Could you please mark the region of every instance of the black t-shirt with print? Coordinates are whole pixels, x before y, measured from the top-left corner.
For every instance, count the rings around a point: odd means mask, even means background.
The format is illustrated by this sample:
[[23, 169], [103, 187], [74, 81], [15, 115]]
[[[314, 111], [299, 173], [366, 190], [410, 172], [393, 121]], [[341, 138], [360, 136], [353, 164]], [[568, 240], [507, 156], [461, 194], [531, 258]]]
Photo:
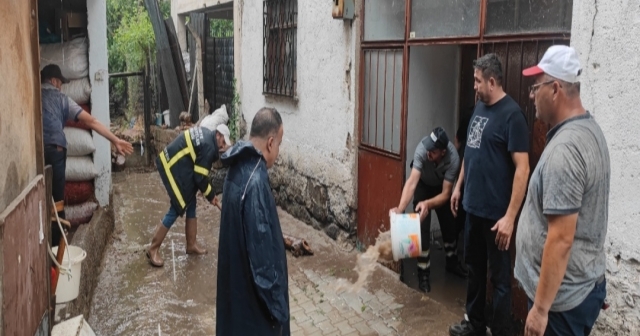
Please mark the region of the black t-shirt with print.
[[497, 221], [505, 215], [511, 198], [515, 166], [510, 153], [529, 151], [529, 133], [525, 117], [520, 107], [510, 96], [507, 95], [492, 106], [488, 106], [481, 102], [477, 103], [469, 124], [467, 142], [464, 154], [464, 193], [463, 206], [467, 212], [480, 217]]

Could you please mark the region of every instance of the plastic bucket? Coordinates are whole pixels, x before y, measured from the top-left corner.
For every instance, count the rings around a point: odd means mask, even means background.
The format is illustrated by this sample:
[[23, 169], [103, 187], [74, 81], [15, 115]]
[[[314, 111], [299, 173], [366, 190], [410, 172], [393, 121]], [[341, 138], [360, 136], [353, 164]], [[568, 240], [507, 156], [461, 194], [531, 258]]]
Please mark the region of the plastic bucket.
[[420, 220], [418, 214], [392, 214], [390, 219], [390, 231], [393, 257], [395, 261], [407, 258], [414, 258], [419, 256], [421, 252], [421, 241]]
[[164, 119], [164, 123], [169, 127], [171, 127], [170, 122], [170, 112], [171, 111], [167, 110], [163, 112]]
[[163, 118], [163, 114], [161, 113], [156, 113], [156, 125], [158, 126], [162, 126]]
[[[59, 277], [56, 290], [56, 303], [63, 303], [71, 301], [78, 297], [79, 291], [81, 272], [81, 264], [88, 254], [81, 248], [76, 246], [67, 246], [64, 253], [61, 270], [62, 271]], [[57, 253], [58, 247], [53, 247], [52, 250], [54, 257]], [[69, 270], [69, 261], [72, 267]]]

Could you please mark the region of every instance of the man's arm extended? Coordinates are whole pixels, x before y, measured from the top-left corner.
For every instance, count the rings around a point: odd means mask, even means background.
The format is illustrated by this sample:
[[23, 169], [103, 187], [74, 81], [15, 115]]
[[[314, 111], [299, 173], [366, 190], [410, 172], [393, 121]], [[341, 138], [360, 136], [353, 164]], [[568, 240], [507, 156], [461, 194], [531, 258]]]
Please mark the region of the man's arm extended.
[[133, 153], [133, 149], [132, 145], [128, 142], [120, 139], [115, 136], [108, 128], [101, 123], [94, 117], [85, 111], [83, 109], [78, 115], [78, 120], [83, 122], [89, 127], [108, 140], [113, 143], [119, 153], [124, 155], [128, 155]]
[[420, 217], [421, 221], [426, 218], [431, 209], [436, 209], [444, 205], [448, 201], [449, 201], [452, 193], [453, 185], [451, 182], [445, 180], [443, 183], [443, 187], [442, 192], [434, 197], [418, 203], [415, 210], [420, 213]]
[[413, 197], [416, 187], [419, 181], [421, 176], [421, 172], [413, 167], [409, 178], [406, 182], [403, 188], [402, 195], [398, 207], [390, 210], [390, 212], [400, 213], [404, 212], [410, 201]]

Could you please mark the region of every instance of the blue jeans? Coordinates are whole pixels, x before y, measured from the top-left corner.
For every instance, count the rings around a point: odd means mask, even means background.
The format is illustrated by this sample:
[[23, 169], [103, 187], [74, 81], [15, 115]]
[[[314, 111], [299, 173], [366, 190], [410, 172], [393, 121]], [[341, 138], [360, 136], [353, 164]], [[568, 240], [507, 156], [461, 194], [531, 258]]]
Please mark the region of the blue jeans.
[[467, 289], [466, 308], [468, 318], [475, 329], [484, 331], [487, 325], [485, 317], [487, 270], [487, 260], [491, 271], [490, 279], [493, 287], [493, 317], [489, 324], [493, 336], [511, 335], [511, 260], [509, 251], [500, 251], [495, 242], [496, 232], [490, 230], [497, 222], [467, 213], [465, 229], [465, 261], [469, 270], [469, 276]]
[[[178, 217], [178, 214], [171, 205], [169, 210], [162, 220], [162, 224], [169, 229], [174, 224]], [[186, 218], [191, 219], [196, 217], [196, 199], [194, 198], [189, 204], [186, 209]]]
[[[65, 183], [66, 181], [65, 176], [67, 152], [66, 148], [54, 145], [44, 145], [44, 153], [45, 165], [51, 165], [52, 169], [52, 195], [55, 202], [64, 201], [64, 196]], [[52, 223], [51, 227], [52, 237], [52, 246], [58, 246], [62, 235], [57, 224]], [[64, 210], [57, 213], [60, 219], [64, 219], [66, 218]]]
[[[603, 305], [606, 295], [606, 279], [599, 283], [596, 283], [593, 289], [582, 303], [576, 307], [570, 310], [561, 312], [554, 312], [550, 311], [548, 314], [548, 323], [544, 336], [578, 336], [589, 335]], [[530, 311], [534, 303], [530, 298], [528, 301], [528, 307]]]

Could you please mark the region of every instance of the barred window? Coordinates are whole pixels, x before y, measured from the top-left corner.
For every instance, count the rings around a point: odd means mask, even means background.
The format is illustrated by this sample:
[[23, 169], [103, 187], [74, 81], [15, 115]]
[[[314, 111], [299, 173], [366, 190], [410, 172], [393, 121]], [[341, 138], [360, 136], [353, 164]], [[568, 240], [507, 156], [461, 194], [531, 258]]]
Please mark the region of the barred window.
[[264, 9], [263, 24], [263, 92], [266, 94], [273, 94], [293, 97], [296, 96], [297, 77], [296, 64], [297, 24], [297, 0], [263, 0]]

